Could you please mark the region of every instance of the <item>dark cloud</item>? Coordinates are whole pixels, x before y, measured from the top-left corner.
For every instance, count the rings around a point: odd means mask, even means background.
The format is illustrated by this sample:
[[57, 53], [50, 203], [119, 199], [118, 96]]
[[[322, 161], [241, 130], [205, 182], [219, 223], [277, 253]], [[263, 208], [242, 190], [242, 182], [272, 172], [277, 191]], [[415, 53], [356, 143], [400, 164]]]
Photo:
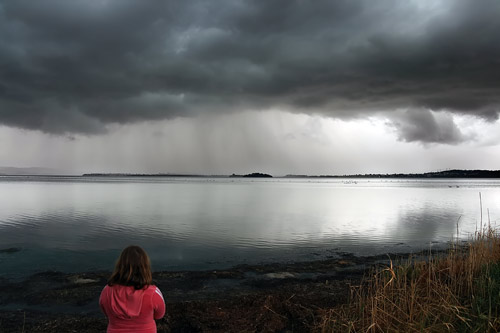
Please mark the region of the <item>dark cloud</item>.
[[421, 142], [425, 144], [437, 143], [441, 143], [454, 145], [470, 139], [460, 131], [453, 119], [452, 114], [442, 112], [438, 113], [423, 109], [419, 110], [414, 109], [395, 113], [390, 124], [394, 127], [400, 140], [408, 142]]
[[[0, 122], [7, 125], [58, 133], [101, 133], [107, 124], [171, 118], [213, 112], [233, 112], [244, 109], [264, 110], [276, 107], [296, 112], [319, 113], [334, 117], [357, 117], [373, 112], [409, 107], [472, 114], [491, 120], [498, 118], [500, 98], [500, 2], [496, 0], [399, 1], [395, 0], [282, 1], [134, 1], [130, 0], [86, 1], [45, 0], [37, 1], [0, 1]], [[400, 128], [403, 139], [428, 141], [427, 133], [411, 132], [402, 120]], [[417, 122], [429, 118], [428, 110], [419, 115], [406, 118]], [[437, 142], [456, 142], [457, 137], [437, 136]]]

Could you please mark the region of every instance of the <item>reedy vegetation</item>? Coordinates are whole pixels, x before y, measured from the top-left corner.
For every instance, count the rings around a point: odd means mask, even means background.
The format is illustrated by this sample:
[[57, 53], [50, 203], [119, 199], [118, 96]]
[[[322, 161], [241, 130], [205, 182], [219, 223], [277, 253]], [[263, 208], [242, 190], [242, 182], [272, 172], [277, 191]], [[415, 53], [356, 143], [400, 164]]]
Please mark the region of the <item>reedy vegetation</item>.
[[465, 245], [456, 240], [445, 254], [435, 255], [429, 252], [428, 257], [424, 260], [413, 257], [398, 266], [391, 263], [388, 267], [376, 269], [360, 286], [352, 287], [350, 301], [345, 305], [324, 311], [319, 329], [323, 332], [486, 332], [500, 332], [500, 231], [488, 225], [483, 228], [482, 223], [480, 228]]

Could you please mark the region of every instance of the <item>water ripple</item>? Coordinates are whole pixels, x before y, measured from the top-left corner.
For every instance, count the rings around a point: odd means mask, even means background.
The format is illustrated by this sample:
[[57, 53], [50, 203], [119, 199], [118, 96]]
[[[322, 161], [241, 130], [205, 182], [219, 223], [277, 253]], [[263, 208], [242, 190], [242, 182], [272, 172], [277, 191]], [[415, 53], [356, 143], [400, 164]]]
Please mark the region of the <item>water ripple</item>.
[[489, 182], [472, 180], [453, 182], [455, 187], [450, 187], [450, 181], [429, 182], [359, 180], [356, 184], [343, 184], [341, 180], [323, 181], [286, 180], [268, 181], [236, 181], [232, 179], [199, 180], [171, 179], [137, 179], [75, 180], [71, 178], [57, 180], [24, 178], [8, 182], [0, 178], [0, 182], [5, 185], [0, 213], [0, 242], [2, 248], [21, 247], [23, 251], [1, 258], [4, 270], [17, 270], [28, 269], [30, 262], [38, 267], [64, 267], [64, 260], [81, 262], [82, 266], [94, 267], [114, 261], [121, 248], [129, 244], [138, 244], [147, 248], [156, 264], [165, 266], [188, 267], [204, 262], [233, 262], [277, 258], [295, 258], [334, 249], [359, 253], [388, 252], [402, 247], [425, 246], [434, 241], [448, 241], [456, 232], [456, 221], [460, 215], [460, 236], [465, 237], [474, 230], [479, 217], [478, 206], [478, 190], [483, 193], [483, 207], [490, 208], [491, 221], [498, 221], [500, 217], [496, 209], [500, 198], [500, 181]]

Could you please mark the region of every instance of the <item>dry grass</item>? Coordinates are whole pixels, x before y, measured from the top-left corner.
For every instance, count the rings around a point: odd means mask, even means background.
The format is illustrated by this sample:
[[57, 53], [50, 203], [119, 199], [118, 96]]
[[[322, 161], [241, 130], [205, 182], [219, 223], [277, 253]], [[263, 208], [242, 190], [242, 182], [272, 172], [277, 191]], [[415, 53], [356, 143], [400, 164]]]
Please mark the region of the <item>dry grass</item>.
[[488, 226], [473, 237], [466, 245], [455, 243], [445, 255], [435, 257], [430, 254], [426, 260], [417, 260], [410, 258], [407, 262], [395, 266], [391, 265], [383, 269], [378, 269], [360, 286], [352, 287], [350, 302], [343, 306], [325, 311], [319, 329], [323, 332], [444, 332], [448, 331], [485, 332], [496, 332], [500, 330], [500, 233]]

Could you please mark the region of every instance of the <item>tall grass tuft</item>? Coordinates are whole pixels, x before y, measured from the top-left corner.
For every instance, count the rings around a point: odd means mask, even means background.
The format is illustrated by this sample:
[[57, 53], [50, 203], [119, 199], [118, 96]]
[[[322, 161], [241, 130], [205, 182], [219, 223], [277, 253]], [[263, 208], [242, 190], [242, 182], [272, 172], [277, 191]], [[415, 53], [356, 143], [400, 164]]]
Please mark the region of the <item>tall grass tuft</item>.
[[425, 260], [413, 257], [401, 264], [395, 265], [391, 262], [388, 267], [376, 269], [362, 284], [351, 289], [351, 297], [349, 303], [340, 307], [324, 311], [319, 328], [322, 332], [428, 332], [458, 331], [475, 332], [500, 331], [500, 233], [489, 225], [477, 232], [469, 242], [460, 244], [457, 239], [445, 254], [434, 256], [430, 253]]

